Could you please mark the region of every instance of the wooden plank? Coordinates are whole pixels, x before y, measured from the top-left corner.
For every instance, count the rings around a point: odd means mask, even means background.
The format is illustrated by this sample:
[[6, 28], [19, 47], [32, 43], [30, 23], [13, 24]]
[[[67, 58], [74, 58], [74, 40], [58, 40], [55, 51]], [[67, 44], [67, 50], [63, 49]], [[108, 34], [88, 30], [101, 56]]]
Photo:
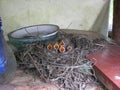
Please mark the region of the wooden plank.
[[96, 74], [98, 78], [108, 89], [109, 90], [120, 90], [120, 46], [116, 45], [109, 45], [105, 46], [105, 48], [89, 55], [88, 54], [88, 59], [94, 62], [96, 62], [95, 67], [94, 66], [96, 73]]

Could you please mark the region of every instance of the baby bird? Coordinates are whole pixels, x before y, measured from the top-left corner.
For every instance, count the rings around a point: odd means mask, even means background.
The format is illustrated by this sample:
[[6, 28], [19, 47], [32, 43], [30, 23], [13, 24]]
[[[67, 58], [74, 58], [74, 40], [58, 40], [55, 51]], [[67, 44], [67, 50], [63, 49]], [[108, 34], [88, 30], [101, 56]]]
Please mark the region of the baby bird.
[[65, 51], [65, 47], [64, 46], [60, 46], [59, 51], [60, 53], [64, 53]]
[[59, 44], [60, 46], [64, 46], [65, 44], [64, 40], [62, 40]]
[[74, 48], [70, 45], [68, 45], [66, 48], [67, 51], [70, 51]]
[[47, 47], [48, 50], [51, 51], [53, 47], [52, 48], [52, 44], [48, 44]]
[[65, 47], [70, 44], [70, 39], [66, 38], [65, 38], [61, 40], [59, 44], [61, 46], [65, 46]]
[[55, 50], [58, 50], [59, 48], [59, 44], [56, 42], [53, 47], [54, 47]]

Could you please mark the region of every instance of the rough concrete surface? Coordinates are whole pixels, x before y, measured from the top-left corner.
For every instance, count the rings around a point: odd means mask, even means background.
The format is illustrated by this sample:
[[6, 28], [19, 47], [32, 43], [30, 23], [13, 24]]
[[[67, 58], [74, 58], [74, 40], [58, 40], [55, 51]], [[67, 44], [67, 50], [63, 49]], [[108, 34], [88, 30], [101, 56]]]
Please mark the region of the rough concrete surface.
[[[10, 83], [10, 84], [5, 85], [1, 85], [0, 88], [0, 90], [63, 90], [65, 89], [60, 89], [60, 88], [52, 84], [48, 83], [44, 83], [40, 81], [40, 80], [36, 78], [36, 79], [31, 75], [30, 74], [26, 74], [22, 71], [21, 70], [17, 70], [16, 72], [16, 76], [14, 78]], [[93, 85], [87, 87], [85, 90], [104, 90], [98, 87], [100, 86], [97, 86], [93, 84]]]

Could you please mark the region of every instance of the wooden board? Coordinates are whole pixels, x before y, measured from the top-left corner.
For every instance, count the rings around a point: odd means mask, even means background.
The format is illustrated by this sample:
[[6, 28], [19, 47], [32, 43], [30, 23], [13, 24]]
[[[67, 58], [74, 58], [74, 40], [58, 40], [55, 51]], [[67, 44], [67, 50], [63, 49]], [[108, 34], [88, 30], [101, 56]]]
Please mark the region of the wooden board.
[[106, 46], [105, 45], [104, 49], [98, 51], [89, 55], [88, 54], [88, 59], [94, 62], [95, 62], [95, 67], [94, 67], [96, 71], [96, 74], [99, 80], [110, 90], [120, 90], [120, 46], [116, 45], [110, 45], [110, 44]]

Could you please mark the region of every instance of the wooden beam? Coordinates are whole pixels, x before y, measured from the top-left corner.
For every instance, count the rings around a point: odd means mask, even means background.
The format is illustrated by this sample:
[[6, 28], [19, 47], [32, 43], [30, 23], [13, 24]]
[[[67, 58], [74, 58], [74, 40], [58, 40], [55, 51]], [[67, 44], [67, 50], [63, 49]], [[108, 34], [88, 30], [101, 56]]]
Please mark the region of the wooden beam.
[[113, 15], [113, 27], [112, 34], [112, 38], [119, 43], [120, 43], [120, 0], [114, 0], [114, 4]]

